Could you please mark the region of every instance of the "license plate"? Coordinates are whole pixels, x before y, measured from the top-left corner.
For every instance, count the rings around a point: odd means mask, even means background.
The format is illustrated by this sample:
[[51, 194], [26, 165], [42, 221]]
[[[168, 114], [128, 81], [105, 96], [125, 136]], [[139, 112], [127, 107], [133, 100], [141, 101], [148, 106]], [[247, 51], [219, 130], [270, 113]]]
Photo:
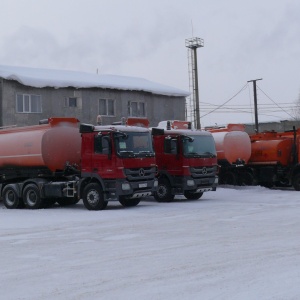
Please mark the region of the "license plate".
[[140, 183], [139, 186], [139, 188], [143, 188], [147, 187], [147, 183]]

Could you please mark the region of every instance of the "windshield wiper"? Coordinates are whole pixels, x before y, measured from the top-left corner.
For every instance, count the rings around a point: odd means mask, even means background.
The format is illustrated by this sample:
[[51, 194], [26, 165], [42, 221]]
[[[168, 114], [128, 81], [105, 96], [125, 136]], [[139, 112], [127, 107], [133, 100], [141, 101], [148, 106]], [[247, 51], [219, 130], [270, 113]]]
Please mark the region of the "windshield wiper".
[[154, 153], [150, 151], [139, 151], [138, 155], [139, 154], [145, 154], [146, 157], [150, 157], [154, 156]]
[[187, 152], [187, 156], [195, 157], [206, 158], [204, 157], [208, 157], [212, 158], [217, 156], [213, 153], [209, 152], [200, 153], [202, 154], [195, 152], [189, 152], [188, 154]]
[[120, 155], [124, 156], [133, 157], [136, 155], [132, 152], [134, 151], [120, 151], [120, 153], [119, 151]]
[[203, 155], [211, 157], [211, 158], [216, 157], [216, 154], [215, 154], [211, 152], [207, 151], [208, 152], [204, 152]]
[[195, 152], [191, 152], [187, 153], [187, 156], [197, 157], [201, 157], [201, 155], [199, 153]]

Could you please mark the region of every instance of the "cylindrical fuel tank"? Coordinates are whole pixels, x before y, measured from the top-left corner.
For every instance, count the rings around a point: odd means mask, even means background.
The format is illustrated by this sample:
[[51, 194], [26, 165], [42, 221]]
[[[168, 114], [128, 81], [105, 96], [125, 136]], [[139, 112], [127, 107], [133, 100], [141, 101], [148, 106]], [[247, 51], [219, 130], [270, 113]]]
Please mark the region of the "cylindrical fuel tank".
[[230, 131], [228, 132], [212, 132], [215, 141], [217, 153], [218, 163], [222, 165], [223, 164], [238, 164], [242, 162], [247, 163], [251, 155], [251, 143], [249, 135], [245, 132], [241, 131]]
[[285, 166], [286, 165], [291, 162], [292, 158], [292, 149], [293, 141], [290, 137], [285, 139], [263, 140], [257, 140], [252, 142], [252, 152], [251, 157], [248, 164], [275, 164], [279, 163]]
[[81, 136], [78, 127], [78, 120], [75, 118], [49, 118], [47, 124], [33, 126], [10, 128], [11, 129], [0, 130], [0, 168], [9, 168], [13, 167], [22, 168], [26, 168], [45, 167], [52, 171], [64, 170], [66, 164], [75, 165], [80, 165], [81, 143]]

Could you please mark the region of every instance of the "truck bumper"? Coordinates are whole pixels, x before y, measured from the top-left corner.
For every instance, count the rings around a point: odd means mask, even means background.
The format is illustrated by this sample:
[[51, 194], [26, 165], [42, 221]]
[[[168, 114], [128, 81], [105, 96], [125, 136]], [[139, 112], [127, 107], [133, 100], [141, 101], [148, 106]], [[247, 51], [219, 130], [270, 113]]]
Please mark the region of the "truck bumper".
[[216, 191], [216, 190], [218, 183], [218, 178], [219, 177], [215, 176], [214, 177], [198, 178], [197, 179], [190, 177], [183, 177], [180, 179], [177, 178], [176, 183], [173, 189], [172, 190], [173, 194], [181, 194], [185, 191], [188, 191], [194, 193], [204, 192], [211, 191]]
[[106, 200], [110, 201], [113, 200], [119, 200], [119, 196], [124, 196], [128, 198], [129, 199], [139, 198], [143, 197], [150, 196], [157, 190], [158, 182], [156, 178], [152, 180], [139, 181], [135, 182], [130, 182], [126, 180], [116, 180], [115, 183], [115, 187], [113, 188], [110, 182], [110, 188], [109, 188], [105, 191], [106, 193]]

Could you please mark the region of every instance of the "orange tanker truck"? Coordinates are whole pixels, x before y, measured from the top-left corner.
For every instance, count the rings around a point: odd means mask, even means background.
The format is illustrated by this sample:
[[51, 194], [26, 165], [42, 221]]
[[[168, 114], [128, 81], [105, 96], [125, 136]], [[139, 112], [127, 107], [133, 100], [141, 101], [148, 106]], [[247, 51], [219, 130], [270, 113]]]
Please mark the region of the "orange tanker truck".
[[104, 209], [109, 201], [118, 201], [124, 206], [136, 206], [142, 197], [152, 195], [157, 186], [155, 157], [152, 144], [152, 139], [149, 130], [134, 126], [119, 125], [113, 126], [96, 126], [88, 124], [80, 124], [76, 118], [50, 118], [43, 121], [40, 125], [0, 130], [0, 196], [7, 208], [18, 208], [24, 206], [33, 209], [46, 207], [56, 202], [61, 205], [76, 204], [81, 198], [86, 208], [90, 210], [99, 210]]
[[245, 131], [245, 126], [241, 124], [230, 124], [225, 128], [209, 129], [215, 139], [219, 169], [220, 184], [247, 185], [257, 184], [268, 187], [275, 186], [293, 186], [296, 190], [300, 190], [300, 165], [299, 163], [300, 129], [284, 132], [267, 131], [262, 133], [248, 135]]
[[244, 185], [249, 185], [253, 184], [254, 177], [252, 169], [247, 167], [247, 164], [251, 155], [251, 143], [249, 135], [245, 131], [245, 126], [241, 124], [228, 124], [227, 127], [221, 128], [210, 128], [206, 130], [211, 132], [214, 138], [216, 146], [218, 164], [219, 166], [219, 184]]
[[300, 151], [299, 153], [300, 137], [300, 129], [296, 130], [285, 132], [279, 132], [271, 131], [250, 135], [251, 143], [251, 156], [249, 160], [248, 165], [254, 172], [258, 184], [266, 186], [293, 186], [296, 190], [300, 190], [300, 170], [299, 159]]

